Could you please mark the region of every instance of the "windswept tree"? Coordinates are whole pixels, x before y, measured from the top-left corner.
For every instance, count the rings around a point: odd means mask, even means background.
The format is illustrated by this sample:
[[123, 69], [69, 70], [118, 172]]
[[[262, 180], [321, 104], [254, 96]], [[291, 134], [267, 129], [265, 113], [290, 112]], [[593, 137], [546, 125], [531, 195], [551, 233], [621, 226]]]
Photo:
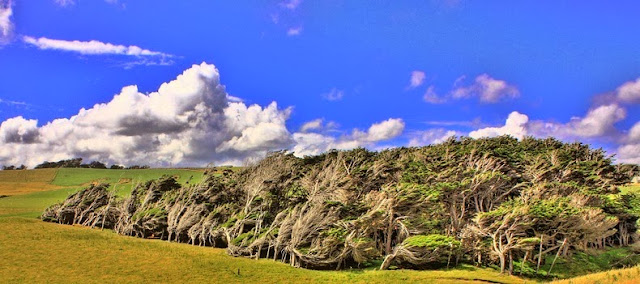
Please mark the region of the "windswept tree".
[[620, 193], [617, 187], [628, 182], [638, 167], [618, 165], [604, 151], [579, 143], [564, 143], [554, 139], [515, 138], [504, 136], [484, 139], [452, 138], [440, 144], [423, 147], [391, 149], [375, 152], [360, 148], [348, 151], [332, 151], [316, 156], [298, 158], [285, 151], [272, 153], [263, 160], [239, 170], [209, 171], [201, 184], [180, 185], [171, 176], [138, 185], [129, 197], [119, 200], [96, 188], [89, 189], [46, 211], [42, 219], [68, 223], [99, 224], [125, 235], [168, 240], [196, 245], [225, 247], [230, 255], [279, 260], [294, 266], [319, 269], [337, 269], [382, 263], [381, 269], [392, 267], [420, 268], [441, 267], [466, 262], [482, 265], [498, 264], [503, 272], [514, 273], [514, 262], [540, 264], [546, 255], [567, 256], [573, 252], [630, 244], [636, 239], [636, 222], [640, 216], [638, 195]]

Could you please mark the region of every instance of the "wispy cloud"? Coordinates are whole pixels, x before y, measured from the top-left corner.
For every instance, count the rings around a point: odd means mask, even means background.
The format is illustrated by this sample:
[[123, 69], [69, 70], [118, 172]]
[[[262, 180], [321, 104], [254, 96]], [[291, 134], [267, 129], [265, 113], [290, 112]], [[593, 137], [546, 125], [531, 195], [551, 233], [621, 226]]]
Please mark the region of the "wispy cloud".
[[288, 1], [287, 1], [280, 3], [281, 6], [286, 8], [290, 10], [295, 10], [302, 2], [302, 0], [290, 0]]
[[133, 56], [162, 56], [169, 57], [173, 55], [141, 48], [135, 45], [127, 46], [101, 42], [96, 40], [86, 41], [81, 41], [75, 40], [71, 41], [45, 38], [45, 37], [36, 38], [29, 36], [24, 36], [23, 41], [40, 49], [47, 50], [49, 49], [76, 52], [85, 55], [102, 55], [111, 54]]
[[25, 102], [19, 101], [5, 100], [0, 98], [0, 104], [10, 105], [15, 106], [29, 106], [31, 105]]
[[423, 97], [423, 101], [433, 104], [438, 104], [445, 103], [446, 99], [438, 95], [435, 91], [435, 87], [433, 86], [429, 86]]
[[467, 77], [463, 76], [457, 79], [453, 84], [454, 88], [446, 95], [441, 96], [436, 93], [433, 86], [429, 87], [423, 98], [428, 103], [437, 104], [446, 102], [450, 100], [454, 100], [467, 99], [475, 97], [479, 98], [480, 102], [485, 103], [497, 103], [503, 100], [511, 98], [516, 98], [520, 96], [520, 92], [515, 86], [510, 84], [503, 80], [494, 79], [487, 74], [481, 74], [475, 78], [473, 83], [469, 85], [462, 85], [462, 81]]
[[295, 28], [289, 28], [287, 31], [287, 35], [290, 36], [296, 36], [300, 35], [302, 31], [302, 27], [297, 27]]
[[520, 94], [519, 90], [514, 86], [509, 84], [505, 81], [492, 78], [487, 74], [483, 74], [476, 77], [472, 85], [455, 88], [452, 92], [452, 97], [455, 99], [467, 98], [476, 96], [479, 97], [481, 102], [490, 103], [495, 103], [505, 98], [517, 98]]
[[286, 0], [275, 4], [279, 7], [269, 15], [272, 23], [276, 25], [280, 26], [284, 28], [287, 36], [299, 36], [303, 30], [302, 26], [303, 22], [297, 10], [300, 5], [302, 4], [302, 0]]
[[172, 58], [174, 57], [161, 57], [159, 58], [141, 58], [137, 60], [126, 62], [121, 64], [117, 64], [117, 66], [123, 67], [125, 69], [130, 69], [137, 66], [169, 66], [174, 64], [175, 62]]
[[460, 136], [464, 133], [456, 131], [439, 128], [435, 128], [422, 131], [415, 131], [409, 134], [410, 139], [408, 145], [409, 147], [422, 146], [432, 144], [436, 144], [441, 143], [453, 136]]
[[75, 1], [73, 0], [55, 0], [55, 3], [59, 5], [64, 7], [68, 6], [75, 5]]
[[481, 118], [478, 117], [470, 121], [438, 121], [434, 120], [430, 121], [425, 121], [424, 123], [428, 125], [437, 126], [453, 126], [472, 127], [477, 128], [485, 126], [486, 125], [482, 122]]
[[410, 83], [409, 88], [415, 88], [420, 86], [423, 84], [426, 77], [426, 76], [425, 72], [419, 70], [415, 70], [411, 72]]
[[11, 17], [13, 14], [12, 5], [11, 1], [0, 0], [0, 46], [4, 43], [8, 42], [12, 34], [13, 28], [13, 24], [11, 21]]
[[36, 47], [42, 50], [55, 50], [78, 53], [84, 55], [114, 55], [132, 57], [136, 60], [123, 63], [118, 65], [128, 69], [138, 65], [151, 66], [161, 66], [172, 65], [176, 56], [165, 53], [142, 48], [134, 45], [127, 46], [101, 42], [96, 40], [86, 41], [81, 41], [75, 40], [71, 41], [45, 38], [45, 37], [36, 38], [29, 36], [23, 36], [23, 41], [28, 44]]
[[[72, 6], [76, 4], [76, 1], [74, 0], [54, 0], [55, 3], [63, 7]], [[107, 3], [112, 4], [119, 4], [119, 0], [103, 0]]]
[[323, 94], [323, 96], [326, 100], [331, 101], [338, 101], [342, 99], [344, 95], [344, 91], [334, 88], [328, 93]]

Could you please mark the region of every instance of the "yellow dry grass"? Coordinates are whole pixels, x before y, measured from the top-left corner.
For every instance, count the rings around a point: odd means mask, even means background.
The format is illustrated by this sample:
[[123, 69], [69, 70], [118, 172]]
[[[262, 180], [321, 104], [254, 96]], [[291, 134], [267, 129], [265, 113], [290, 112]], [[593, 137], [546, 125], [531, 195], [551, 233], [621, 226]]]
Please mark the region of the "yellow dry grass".
[[54, 190], [63, 188], [59, 186], [51, 185], [51, 183], [55, 178], [58, 171], [57, 169], [41, 169], [37, 170], [24, 170], [4, 171], [0, 171], [0, 195], [10, 196], [26, 194], [36, 192]]
[[633, 284], [640, 283], [640, 266], [639, 266], [629, 268], [612, 270], [609, 271], [591, 274], [579, 277], [563, 280], [552, 282], [552, 284], [593, 284], [597, 283], [606, 284]]
[[19, 217], [0, 217], [0, 282], [18, 283], [222, 283], [427, 283], [527, 283], [524, 279], [500, 274], [494, 270], [467, 266], [452, 270], [424, 271], [399, 270], [385, 271], [356, 270], [352, 271], [318, 271], [295, 268], [283, 263], [262, 259], [235, 258], [225, 254], [226, 250], [121, 236], [111, 231], [46, 223], [38, 220]]

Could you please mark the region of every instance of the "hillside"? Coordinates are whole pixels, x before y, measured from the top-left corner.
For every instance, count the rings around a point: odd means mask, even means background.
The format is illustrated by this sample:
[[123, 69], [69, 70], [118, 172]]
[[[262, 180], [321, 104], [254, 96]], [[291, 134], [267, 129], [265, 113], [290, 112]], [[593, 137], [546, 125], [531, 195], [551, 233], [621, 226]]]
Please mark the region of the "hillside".
[[[474, 140], [465, 138], [423, 148], [402, 148], [371, 152], [361, 149], [331, 152], [318, 156], [301, 159], [285, 153], [275, 153], [257, 164], [239, 171], [226, 171], [221, 175], [208, 174], [200, 184], [183, 186], [170, 176], [135, 187], [128, 198], [119, 198], [109, 191], [107, 185], [93, 185], [45, 211], [42, 218], [47, 221], [112, 229], [123, 235], [169, 240], [203, 246], [225, 247], [230, 255], [280, 260], [294, 266], [318, 269], [334, 269], [361, 267], [430, 269], [467, 263], [482, 266], [496, 265], [504, 272], [545, 275], [553, 270], [557, 257], [566, 258], [579, 252], [617, 247], [626, 248], [633, 243], [638, 219], [638, 196], [634, 193], [619, 193], [618, 186], [625, 184], [637, 173], [637, 167], [613, 164], [602, 150], [594, 150], [583, 144], [566, 144], [553, 139], [524, 139], [520, 141], [507, 137]], [[638, 258], [631, 254], [621, 266], [636, 263]]]
[[[505, 283], [524, 283], [522, 279], [512, 276], [501, 275], [493, 269], [478, 268], [471, 266], [462, 266], [448, 271], [409, 271], [405, 270], [387, 271], [360, 270], [338, 271], [317, 271], [297, 269], [285, 264], [267, 260], [255, 260], [228, 256], [224, 249], [195, 247], [190, 245], [120, 236], [110, 230], [94, 230], [78, 226], [64, 226], [42, 222], [36, 219], [46, 207], [63, 200], [84, 185], [107, 179], [112, 172], [92, 169], [72, 169], [64, 174], [56, 176], [58, 170], [52, 170], [57, 183], [73, 184], [70, 188], [44, 191], [40, 188], [0, 199], [0, 253], [0, 259], [11, 261], [0, 261], [0, 282], [21, 283], [67, 283], [71, 282], [94, 283], [114, 282], [121, 283], [146, 283], [150, 281], [171, 282], [207, 282], [213, 279], [230, 283], [258, 282], [263, 283], [297, 283], [301, 282], [338, 283], [350, 282], [359, 283], [392, 283], [400, 281], [411, 283], [482, 283], [486, 282]], [[145, 176], [152, 180], [161, 177], [150, 173], [165, 173], [182, 180], [187, 179], [193, 171], [163, 169], [154, 171], [133, 170], [125, 172], [125, 176]], [[6, 171], [0, 184], [12, 182], [17, 179], [29, 182], [39, 179], [43, 170]], [[120, 195], [125, 193], [116, 188], [109, 188]]]
[[204, 170], [168, 169], [120, 170], [83, 169], [39, 169], [35, 170], [22, 170], [0, 171], [0, 196], [7, 196], [0, 199], [0, 216], [18, 216], [35, 217], [40, 216], [43, 210], [51, 205], [62, 201], [71, 194], [91, 184], [98, 184], [104, 182], [110, 183], [109, 189], [119, 196], [126, 196], [130, 193], [135, 184], [162, 177], [164, 175], [171, 176], [184, 184], [188, 181], [199, 184], [203, 176]]

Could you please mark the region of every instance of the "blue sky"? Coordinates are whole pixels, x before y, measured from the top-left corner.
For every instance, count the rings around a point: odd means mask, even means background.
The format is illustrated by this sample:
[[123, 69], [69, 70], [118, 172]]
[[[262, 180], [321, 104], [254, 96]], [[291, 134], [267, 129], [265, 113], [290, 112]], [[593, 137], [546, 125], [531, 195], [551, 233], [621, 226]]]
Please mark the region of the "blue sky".
[[[640, 163], [640, 66], [640, 42], [636, 30], [640, 23], [638, 1], [616, 1], [616, 5], [597, 1], [473, 1], [457, 0], [405, 1], [138, 1], [0, 0], [0, 121], [8, 122], [0, 130], [6, 153], [0, 153], [0, 162], [33, 164], [39, 160], [76, 156], [125, 163], [137, 160], [165, 166], [169, 164], [240, 163], [263, 156], [266, 151], [282, 148], [309, 155], [333, 148], [423, 145], [440, 141], [450, 135], [493, 136], [503, 134], [544, 137], [554, 136], [567, 141], [582, 141], [618, 154], [621, 161]], [[189, 140], [185, 132], [163, 133], [156, 122], [147, 122], [146, 127], [160, 130], [135, 136], [122, 129], [131, 116], [126, 112], [110, 119], [109, 129], [102, 122], [100, 139], [119, 141], [122, 148], [92, 148], [95, 143], [77, 132], [97, 120], [88, 118], [82, 124], [72, 119], [82, 108], [90, 110], [98, 103], [109, 104], [124, 86], [136, 85], [141, 96], [153, 93], [164, 83], [203, 62], [215, 65], [217, 73], [205, 83], [225, 85], [227, 99], [220, 109], [236, 104], [258, 106], [265, 119], [231, 129], [228, 120], [208, 117], [208, 125], [222, 124], [226, 127], [204, 128], [175, 112], [175, 117], [154, 120], [174, 123], [175, 129], [218, 133]], [[73, 144], [88, 144], [83, 149], [57, 145], [51, 133], [62, 127], [70, 132], [64, 135]], [[212, 98], [194, 94], [190, 98], [214, 109]], [[140, 152], [168, 156], [159, 162], [149, 156], [134, 154]], [[156, 141], [150, 145], [131, 142], [132, 137]], [[46, 126], [59, 117], [69, 126]], [[8, 151], [38, 153], [18, 158]], [[139, 105], [130, 105], [143, 115], [150, 115]], [[157, 147], [174, 143], [182, 145], [163, 149]], [[203, 66], [196, 71], [209, 74]], [[275, 110], [267, 107], [277, 101]], [[168, 150], [184, 152], [178, 156]]]

